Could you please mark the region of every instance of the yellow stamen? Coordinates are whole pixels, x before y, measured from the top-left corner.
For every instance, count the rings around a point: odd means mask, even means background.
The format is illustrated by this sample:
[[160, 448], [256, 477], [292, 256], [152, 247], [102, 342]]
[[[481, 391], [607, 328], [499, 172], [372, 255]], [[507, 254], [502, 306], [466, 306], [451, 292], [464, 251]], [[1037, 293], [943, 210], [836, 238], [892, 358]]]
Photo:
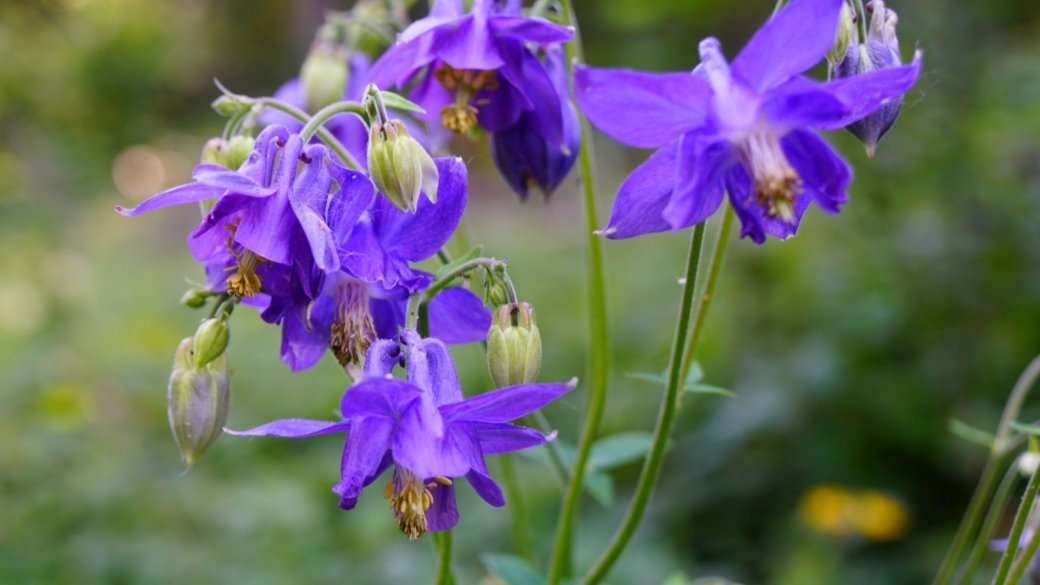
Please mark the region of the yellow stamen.
[[256, 272], [257, 266], [265, 260], [248, 249], [238, 253], [234, 248], [234, 236], [240, 220], [236, 219], [234, 223], [224, 226], [231, 232], [226, 239], [225, 245], [236, 260], [235, 266], [228, 268], [224, 271], [234, 271], [226, 279], [227, 290], [229, 294], [240, 298], [254, 298], [256, 294], [260, 292], [262, 284], [261, 279]]
[[358, 282], [348, 282], [336, 288], [336, 313], [331, 329], [330, 347], [340, 364], [345, 367], [349, 364], [357, 364], [362, 362], [376, 334], [369, 308], [369, 298], [365, 284]]
[[434, 497], [431, 490], [439, 485], [451, 485], [451, 480], [441, 477], [434, 478], [435, 481], [424, 485], [423, 481], [409, 470], [399, 466], [395, 473], [395, 480], [390, 482], [384, 490], [384, 496], [390, 498], [390, 506], [403, 533], [411, 540], [419, 539], [427, 530], [428, 526], [426, 512], [434, 502]]
[[767, 217], [780, 219], [789, 223], [795, 221], [795, 196], [801, 192], [802, 186], [800, 177], [792, 167], [783, 151], [777, 136], [768, 129], [756, 129], [746, 136], [742, 142], [737, 145], [738, 156], [754, 183], [754, 198], [756, 203], [763, 208]]
[[441, 109], [442, 123], [448, 129], [456, 133], [465, 133], [477, 125], [477, 118], [478, 110], [473, 104], [482, 105], [488, 101], [484, 99], [473, 101], [474, 96], [484, 89], [495, 90], [499, 87], [494, 70], [459, 70], [445, 64], [433, 72], [434, 76], [446, 90], [454, 96], [455, 102]]

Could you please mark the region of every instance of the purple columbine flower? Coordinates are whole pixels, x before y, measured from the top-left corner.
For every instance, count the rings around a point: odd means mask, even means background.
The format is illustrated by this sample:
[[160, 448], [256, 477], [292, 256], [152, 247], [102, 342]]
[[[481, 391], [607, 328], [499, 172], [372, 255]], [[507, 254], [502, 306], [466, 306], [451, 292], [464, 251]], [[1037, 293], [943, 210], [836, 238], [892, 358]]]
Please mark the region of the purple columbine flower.
[[742, 235], [762, 244], [769, 233], [781, 239], [794, 235], [804, 212], [812, 200], [830, 213], [838, 213], [853, 173], [846, 162], [810, 128], [838, 129], [901, 97], [915, 82], [920, 68], [919, 55], [910, 66], [888, 68], [829, 83], [818, 83], [800, 75], [823, 59], [834, 41], [843, 0], [793, 0], [757, 32], [730, 67], [717, 40], [709, 37], [700, 43], [701, 65], [691, 73], [654, 74], [622, 70], [578, 68], [575, 75], [575, 92], [580, 108], [597, 127], [626, 145], [659, 149], [621, 184], [604, 236], [616, 239], [669, 230], [678, 230], [705, 221], [719, 206], [726, 191], [742, 225]]
[[540, 50], [545, 56], [545, 67], [560, 97], [559, 103], [563, 129], [563, 145], [553, 143], [540, 132], [547, 124], [537, 118], [546, 116], [547, 109], [539, 109], [523, 112], [516, 124], [491, 136], [492, 155], [498, 170], [522, 200], [526, 200], [531, 187], [541, 190], [545, 197], [549, 196], [570, 171], [577, 158], [581, 139], [580, 126], [576, 111], [569, 98], [568, 78], [563, 48], [559, 44], [547, 46]]
[[[459, 158], [442, 158], [435, 161], [439, 169], [438, 201], [435, 205], [425, 198], [420, 200], [415, 213], [403, 212], [383, 197], [373, 198], [371, 184], [350, 202], [351, 211], [335, 214], [349, 221], [330, 223], [338, 248], [342, 269], [328, 274], [316, 268], [310, 271], [317, 278], [323, 277], [320, 294], [315, 296], [299, 287], [273, 296], [261, 315], [266, 322], [282, 324], [281, 359], [295, 371], [309, 368], [318, 362], [326, 349], [330, 349], [342, 365], [360, 362], [374, 339], [395, 337], [404, 324], [407, 296], [430, 285], [433, 275], [410, 267], [410, 262], [418, 262], [433, 256], [448, 240], [460, 221], [466, 205], [466, 167]], [[429, 305], [430, 333], [449, 343], [465, 343], [485, 340], [491, 321], [490, 313], [476, 295], [462, 288], [452, 288], [437, 294]], [[370, 203], [362, 214], [356, 211], [358, 204], [363, 208]]]
[[[464, 12], [462, 0], [437, 0], [427, 17], [415, 22], [399, 35], [397, 44], [389, 49], [372, 67], [369, 81], [382, 88], [414, 86], [408, 97], [426, 109], [432, 131], [439, 124], [456, 133], [464, 133], [478, 125], [491, 132], [499, 132], [514, 126], [524, 112], [538, 111], [545, 115], [536, 116], [531, 122], [550, 143], [563, 148], [565, 144], [560, 102], [566, 95], [560, 96], [541, 62], [524, 44], [549, 45], [568, 41], [573, 35], [573, 30], [542, 19], [521, 16], [520, 1], [475, 0], [469, 13]], [[445, 139], [431, 136], [437, 144]]]
[[301, 438], [335, 432], [348, 432], [341, 465], [341, 479], [332, 490], [341, 497], [340, 507], [349, 510], [355, 506], [363, 488], [374, 482], [384, 471], [394, 466], [393, 476], [384, 489], [397, 523], [411, 540], [426, 532], [449, 530], [459, 522], [452, 478], [465, 477], [483, 500], [496, 507], [506, 504], [502, 492], [487, 470], [483, 456], [527, 449], [552, 439], [532, 429], [512, 425], [508, 422], [537, 410], [573, 388], [577, 381], [564, 384], [529, 384], [513, 386], [464, 399], [451, 356], [443, 343], [433, 338], [422, 339], [412, 330], [401, 334], [407, 348], [408, 382], [388, 377], [400, 357], [400, 348], [395, 341], [379, 340], [369, 350], [363, 380], [346, 391], [341, 402], [342, 422], [330, 422], [300, 419], [279, 420], [235, 435]]
[[[234, 296], [252, 298], [261, 293], [276, 295], [286, 294], [300, 287], [312, 299], [321, 291], [324, 274], [337, 271], [341, 266], [332, 227], [345, 231], [356, 222], [372, 197], [372, 187], [366, 176], [340, 167], [322, 144], [304, 145], [300, 136], [276, 125], [267, 127], [257, 138], [253, 152], [237, 171], [206, 163], [198, 165], [193, 172], [194, 182], [174, 188], [149, 198], [133, 209], [116, 208], [121, 214], [133, 216], [167, 206], [216, 198], [213, 206], [189, 237], [189, 247], [196, 258], [206, 264], [211, 286], [220, 287], [220, 274], [224, 273], [223, 287]], [[334, 181], [338, 189], [331, 193]]]

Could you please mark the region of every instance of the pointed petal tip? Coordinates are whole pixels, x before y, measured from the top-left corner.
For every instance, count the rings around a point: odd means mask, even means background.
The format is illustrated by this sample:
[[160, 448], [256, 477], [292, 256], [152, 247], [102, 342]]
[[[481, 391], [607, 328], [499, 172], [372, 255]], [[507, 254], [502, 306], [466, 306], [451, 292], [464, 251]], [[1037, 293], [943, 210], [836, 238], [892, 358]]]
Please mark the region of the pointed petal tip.
[[566, 383], [570, 390], [572, 390], [578, 385], [578, 381], [579, 381], [577, 377], [573, 377]]
[[554, 441], [557, 437], [558, 431], [554, 430], [553, 431], [546, 435], [545, 436], [545, 440], [546, 442], [550, 442]]
[[869, 158], [873, 159], [875, 155], [877, 146], [876, 144], [865, 144], [866, 153]]
[[593, 234], [609, 238], [617, 231], [617, 227], [609, 227], [602, 230], [594, 230]]

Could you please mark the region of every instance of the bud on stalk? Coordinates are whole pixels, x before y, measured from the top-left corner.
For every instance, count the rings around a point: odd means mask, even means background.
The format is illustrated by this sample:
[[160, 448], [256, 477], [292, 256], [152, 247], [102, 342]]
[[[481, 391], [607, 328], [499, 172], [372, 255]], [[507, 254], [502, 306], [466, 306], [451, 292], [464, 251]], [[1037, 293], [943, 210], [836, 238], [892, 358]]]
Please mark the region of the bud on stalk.
[[501, 305], [495, 313], [493, 323], [488, 335], [488, 364], [491, 376], [497, 388], [532, 383], [537, 379], [541, 364], [542, 351], [540, 335], [536, 322], [534, 308], [527, 303]]
[[187, 466], [192, 466], [220, 435], [228, 416], [230, 397], [230, 371], [225, 352], [201, 368], [195, 368], [192, 349], [195, 341], [189, 337], [181, 341], [176, 353], [168, 390], [168, 413], [171, 429], [180, 450], [182, 459]]
[[392, 119], [383, 124], [375, 121], [370, 130], [370, 139], [368, 147], [368, 167], [371, 180], [379, 191], [396, 206], [403, 211], [416, 212], [420, 194], [424, 193], [431, 203], [435, 203], [439, 178], [439, 172], [433, 160], [423, 147], [409, 134], [403, 123], [398, 119]]
[[204, 321], [198, 328], [194, 337], [193, 348], [193, 360], [195, 368], [199, 369], [220, 357], [226, 350], [229, 340], [229, 327], [227, 321], [221, 318], [212, 318]]

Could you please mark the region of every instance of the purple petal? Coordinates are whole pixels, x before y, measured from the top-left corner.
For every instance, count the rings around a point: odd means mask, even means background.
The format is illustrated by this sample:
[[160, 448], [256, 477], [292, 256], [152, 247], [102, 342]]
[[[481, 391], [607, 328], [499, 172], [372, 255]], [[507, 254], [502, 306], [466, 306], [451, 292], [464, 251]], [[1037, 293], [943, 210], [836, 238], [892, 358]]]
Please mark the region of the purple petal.
[[407, 300], [385, 299], [371, 298], [370, 303], [370, 312], [377, 338], [388, 339], [396, 337], [406, 322], [406, 310]]
[[847, 190], [852, 178], [852, 168], [823, 139], [813, 132], [804, 130], [797, 130], [784, 137], [781, 142], [784, 152], [792, 166], [801, 179], [803, 188], [828, 213], [838, 213], [840, 205], [848, 200]]
[[295, 134], [290, 136], [284, 149], [278, 167], [276, 182], [277, 192], [271, 197], [254, 200], [243, 214], [241, 222], [235, 232], [235, 240], [265, 259], [282, 264], [291, 265], [294, 259], [289, 245], [294, 231], [298, 229], [298, 221], [289, 201], [289, 193], [296, 171], [296, 163], [303, 146], [301, 137]]
[[394, 420], [398, 420], [422, 394], [422, 390], [414, 385], [400, 380], [385, 378], [368, 378], [351, 387], [344, 393], [341, 403], [341, 413], [346, 420], [376, 417]]
[[467, 343], [486, 340], [492, 319], [490, 311], [485, 307], [482, 300], [470, 291], [460, 287], [456, 287], [441, 291], [430, 301], [428, 309], [430, 335], [449, 344]]
[[722, 201], [724, 193], [723, 181], [724, 173], [736, 160], [731, 143], [726, 140], [719, 140], [713, 136], [706, 136], [696, 132], [691, 132], [680, 138], [679, 153], [677, 164], [677, 187], [662, 215], [674, 231], [703, 222], [717, 210]]
[[543, 45], [568, 42], [574, 35], [573, 28], [553, 23], [545, 19], [519, 16], [497, 15], [488, 19], [488, 24], [498, 37], [512, 37], [522, 41]]
[[485, 502], [495, 507], [501, 507], [505, 505], [505, 500], [501, 490], [497, 484], [487, 473], [485, 468], [483, 472], [475, 470], [470, 471], [465, 476], [476, 492]]
[[408, 369], [410, 382], [433, 394], [433, 404], [439, 405], [463, 401], [463, 396], [454, 363], [449, 351], [442, 341], [432, 338], [422, 339], [415, 330], [406, 330], [400, 335], [409, 350]]
[[303, 419], [282, 419], [244, 431], [235, 431], [225, 428], [224, 431], [230, 434], [238, 436], [269, 436], [289, 438], [302, 438], [337, 432], [347, 431], [352, 424], [348, 421], [340, 421], [334, 422]]
[[703, 124], [711, 95], [711, 89], [702, 77], [687, 73], [647, 73], [621, 69], [588, 68], [579, 66], [574, 71], [574, 95], [581, 110], [596, 127], [622, 143], [643, 148], [658, 148], [693, 128]]
[[800, 221], [813, 197], [805, 192], [797, 193], [794, 197], [793, 219], [790, 223], [781, 219], [768, 217], [762, 206], [758, 204], [752, 189], [752, 183], [742, 165], [734, 165], [726, 175], [726, 187], [735, 212], [742, 225], [741, 237], [749, 237], [757, 244], [765, 243], [767, 233], [783, 240], [795, 235]]
[[317, 364], [328, 349], [331, 338], [331, 326], [334, 303], [333, 299], [322, 296], [312, 304], [309, 329], [293, 311], [286, 313], [282, 319], [282, 336], [280, 358], [294, 372], [309, 368]]
[[[370, 485], [382, 474], [395, 464], [394, 463], [391, 452], [389, 450], [384, 453], [383, 457], [375, 470], [368, 474], [361, 486], [366, 487]], [[341, 509], [348, 510], [353, 509], [356, 505], [358, 499], [357, 494], [352, 496], [342, 496], [338, 505]], [[348, 457], [348, 452], [345, 447], [341, 459], [341, 476], [346, 468]], [[333, 488], [334, 493], [337, 490]]]
[[843, 0], [791, 0], [779, 13], [760, 28], [733, 62], [733, 71], [755, 90], [762, 92], [784, 81], [791, 76], [804, 72], [822, 60], [834, 41]]
[[430, 488], [433, 501], [426, 513], [429, 532], [438, 532], [452, 529], [457, 525], [459, 518], [453, 485], [444, 485], [434, 482], [436, 487]]
[[913, 86], [920, 73], [922, 54], [918, 50], [911, 65], [881, 69], [840, 80], [827, 83], [826, 87], [840, 98], [850, 107], [850, 111], [843, 119], [829, 123], [817, 125], [820, 129], [831, 130], [841, 128], [866, 116], [888, 103], [897, 100]]
[[540, 445], [554, 438], [555, 433], [551, 436], [546, 436], [537, 430], [506, 423], [490, 423], [477, 422], [471, 423], [476, 430], [482, 452], [486, 455], [493, 455], [521, 450]]
[[475, 396], [458, 403], [442, 405], [439, 410], [446, 421], [466, 421], [496, 423], [508, 422], [535, 411], [541, 408], [553, 400], [573, 389], [577, 383], [576, 378], [568, 383], [540, 384], [529, 384], [512, 386]]
[[506, 61], [498, 71], [500, 77], [498, 89], [479, 92], [474, 101], [478, 103], [487, 102], [479, 107], [478, 118], [480, 125], [490, 132], [498, 132], [517, 124], [523, 111], [537, 111], [541, 114], [534, 119], [540, 133], [551, 144], [562, 147], [563, 137], [560, 97], [545, 67], [535, 54], [518, 41], [508, 40], [499, 43], [500, 50]]
[[327, 198], [325, 209], [325, 218], [334, 233], [337, 243], [345, 240], [355, 225], [373, 200], [375, 190], [370, 180], [362, 173], [346, 169], [333, 163], [328, 165], [328, 170], [339, 186], [338, 190]]
[[623, 239], [650, 233], [672, 230], [671, 225], [663, 218], [662, 214], [671, 197], [676, 183], [678, 138], [663, 147], [652, 155], [629, 175], [621, 185], [613, 205], [609, 224], [601, 233], [611, 239]]
[[486, 19], [472, 13], [454, 21], [450, 26], [442, 26], [429, 32], [430, 44], [430, 52], [456, 69], [491, 70], [499, 69], [504, 63]]
[[341, 479], [332, 490], [347, 500], [358, 497], [368, 478], [374, 475], [391, 444], [396, 424], [393, 420], [376, 416], [359, 419], [354, 423], [348, 435], [341, 465]]
[[394, 367], [399, 363], [401, 355], [400, 345], [397, 341], [386, 339], [378, 339], [370, 346], [365, 358], [364, 369], [365, 376], [371, 378], [384, 378], [391, 374]]
[[453, 477], [463, 475], [471, 468], [473, 459], [480, 457], [479, 444], [473, 431], [457, 424], [453, 427], [446, 425], [438, 409], [434, 406], [432, 392], [425, 393], [403, 413], [393, 447], [395, 461], [422, 477], [442, 476]]
[[196, 182], [179, 186], [155, 195], [145, 200], [135, 208], [129, 209], [119, 206], [114, 207], [116, 211], [125, 216], [136, 216], [157, 209], [180, 204], [200, 201], [220, 196], [225, 190]]
[[265, 187], [239, 171], [230, 170], [219, 165], [211, 164], [203, 164], [195, 167], [193, 178], [198, 182], [216, 188], [251, 197], [269, 197], [275, 193], [277, 187], [271, 186]]
[[762, 106], [762, 113], [777, 134], [784, 134], [793, 129], [814, 126], [820, 127], [843, 119], [848, 115], [850, 108], [827, 84], [821, 84], [804, 77], [796, 76], [768, 94]]
[[303, 164], [303, 171], [294, 183], [289, 196], [290, 203], [309, 246], [315, 265], [324, 272], [333, 272], [339, 270], [340, 262], [333, 231], [325, 218], [333, 177], [327, 170], [327, 152], [324, 146], [315, 144], [307, 147], [303, 156], [312, 162]]
[[393, 256], [408, 261], [417, 262], [433, 256], [453, 234], [465, 210], [467, 198], [466, 192], [467, 168], [460, 157], [435, 159], [439, 175], [439, 180], [436, 205], [424, 197], [420, 198], [416, 213], [402, 212], [383, 197], [378, 198], [372, 212], [374, 229], [386, 251]]

